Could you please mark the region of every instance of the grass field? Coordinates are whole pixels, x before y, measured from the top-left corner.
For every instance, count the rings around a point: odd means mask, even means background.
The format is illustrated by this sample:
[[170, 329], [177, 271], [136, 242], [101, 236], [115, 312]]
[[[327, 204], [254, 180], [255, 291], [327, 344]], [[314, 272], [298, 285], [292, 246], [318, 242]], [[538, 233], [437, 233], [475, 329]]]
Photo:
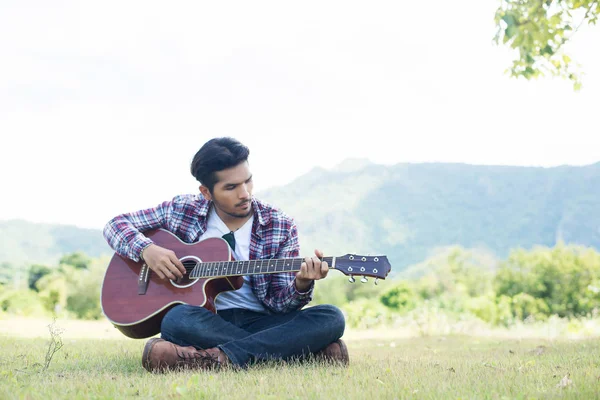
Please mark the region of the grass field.
[[94, 399], [137, 398], [264, 399], [354, 399], [394, 399], [398, 398], [431, 399], [587, 399], [600, 398], [600, 341], [596, 339], [528, 339], [460, 336], [441, 336], [420, 338], [398, 337], [391, 331], [347, 332], [345, 337], [351, 356], [351, 366], [347, 368], [315, 364], [273, 364], [250, 368], [246, 371], [206, 372], [191, 371], [161, 375], [149, 374], [141, 366], [141, 357], [144, 341], [128, 339], [116, 332], [103, 330], [107, 325], [103, 323], [82, 323], [70, 322], [62, 335], [63, 346], [55, 355], [46, 369], [44, 360], [50, 341], [50, 333], [42, 322], [32, 322], [28, 336], [21, 333], [26, 320], [2, 320], [0, 334], [0, 399], [19, 399], [90, 398]]

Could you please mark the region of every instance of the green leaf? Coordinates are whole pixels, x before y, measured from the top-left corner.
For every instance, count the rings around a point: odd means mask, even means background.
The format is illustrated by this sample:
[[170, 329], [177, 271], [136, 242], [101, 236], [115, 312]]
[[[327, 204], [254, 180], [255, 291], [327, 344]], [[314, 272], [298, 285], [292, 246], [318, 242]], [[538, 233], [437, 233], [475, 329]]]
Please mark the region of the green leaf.
[[516, 18], [511, 14], [505, 14], [502, 18], [502, 19], [509, 27], [515, 25], [516, 25]]
[[571, 62], [571, 58], [567, 55], [563, 55], [563, 60], [565, 64], [569, 64]]
[[546, 45], [541, 51], [540, 54], [543, 55], [547, 55], [551, 56], [554, 54], [554, 50], [550, 45]]
[[535, 76], [535, 71], [530, 67], [526, 67], [524, 73], [523, 73], [525, 77], [529, 79], [531, 77]]
[[518, 28], [514, 25], [509, 25], [505, 30], [505, 34], [509, 39], [513, 37], [518, 31]]
[[515, 48], [519, 47], [524, 43], [525, 39], [525, 35], [517, 35], [513, 42], [512, 47]]
[[532, 65], [535, 61], [535, 59], [531, 56], [532, 55], [528, 53], [525, 57], [525, 60], [527, 64]]

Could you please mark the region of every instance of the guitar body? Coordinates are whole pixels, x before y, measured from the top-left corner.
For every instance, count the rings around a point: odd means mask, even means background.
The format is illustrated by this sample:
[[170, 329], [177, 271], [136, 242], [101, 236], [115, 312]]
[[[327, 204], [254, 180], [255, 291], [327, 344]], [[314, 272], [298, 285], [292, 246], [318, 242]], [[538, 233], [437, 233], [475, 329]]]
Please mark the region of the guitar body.
[[[159, 333], [162, 319], [171, 308], [179, 304], [190, 304], [204, 307], [215, 313], [215, 296], [224, 291], [240, 289], [243, 283], [242, 276], [235, 276], [212, 278], [189, 279], [187, 275], [179, 281], [162, 280], [142, 262], [136, 262], [122, 256], [115, 254], [110, 262], [105, 275], [101, 291], [101, 300], [102, 310], [111, 323], [125, 335], [132, 338], [146, 338]], [[189, 261], [205, 262], [226, 261], [232, 260], [230, 249], [226, 241], [220, 238], [212, 238], [191, 244], [185, 243], [168, 231], [162, 229], [144, 233], [159, 246], [172, 250], [182, 262]]]

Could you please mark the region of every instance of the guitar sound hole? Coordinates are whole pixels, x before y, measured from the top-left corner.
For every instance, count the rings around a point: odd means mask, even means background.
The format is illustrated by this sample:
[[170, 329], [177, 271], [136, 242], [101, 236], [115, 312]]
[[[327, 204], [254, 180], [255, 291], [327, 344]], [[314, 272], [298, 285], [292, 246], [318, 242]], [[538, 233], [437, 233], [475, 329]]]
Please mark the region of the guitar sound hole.
[[195, 279], [190, 279], [189, 275], [192, 271], [198, 264], [199, 263], [194, 260], [189, 259], [185, 259], [181, 261], [186, 270], [186, 272], [182, 278], [179, 278], [174, 281], [177, 285], [181, 285], [184, 286], [189, 284], [193, 282]]

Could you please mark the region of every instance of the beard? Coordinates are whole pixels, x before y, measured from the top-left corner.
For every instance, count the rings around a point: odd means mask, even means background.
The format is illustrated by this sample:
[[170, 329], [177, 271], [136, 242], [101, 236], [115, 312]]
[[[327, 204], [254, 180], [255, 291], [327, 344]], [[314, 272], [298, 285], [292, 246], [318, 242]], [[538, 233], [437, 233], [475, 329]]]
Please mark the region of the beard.
[[222, 210], [224, 213], [232, 217], [237, 218], [246, 218], [252, 214], [253, 212], [252, 208], [250, 208], [250, 209], [248, 212], [244, 213], [231, 213], [224, 210]]
[[215, 202], [213, 198], [213, 201], [219, 210], [224, 213], [231, 217], [241, 219], [249, 217], [253, 212], [253, 209], [251, 201], [243, 202], [236, 205], [235, 207], [237, 207], [247, 203], [251, 205], [247, 211], [242, 212], [228, 211], [222, 207], [219, 203]]

